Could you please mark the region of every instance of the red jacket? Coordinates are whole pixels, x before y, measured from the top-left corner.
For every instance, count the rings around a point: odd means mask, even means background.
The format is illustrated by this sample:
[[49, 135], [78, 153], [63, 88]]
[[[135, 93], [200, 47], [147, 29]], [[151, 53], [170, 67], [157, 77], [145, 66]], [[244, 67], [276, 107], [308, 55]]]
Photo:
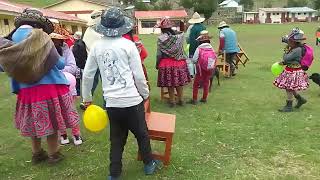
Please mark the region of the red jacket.
[[123, 36], [123, 37], [134, 42], [140, 54], [141, 61], [144, 62], [144, 61], [147, 57], [148, 55], [147, 51], [137, 35], [134, 35], [133, 37], [133, 41], [130, 36], [131, 35], [126, 34], [124, 35]]

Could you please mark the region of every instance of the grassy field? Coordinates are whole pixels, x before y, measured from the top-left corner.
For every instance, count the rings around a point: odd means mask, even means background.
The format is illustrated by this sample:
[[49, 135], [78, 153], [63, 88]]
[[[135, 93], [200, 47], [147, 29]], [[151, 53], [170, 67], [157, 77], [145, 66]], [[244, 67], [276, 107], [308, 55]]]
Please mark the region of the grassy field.
[[[277, 112], [278, 108], [283, 106], [286, 93], [272, 86], [273, 76], [270, 71], [271, 64], [281, 59], [283, 45], [280, 37], [294, 27], [298, 26], [302, 28], [309, 38], [309, 43], [313, 45], [314, 41], [313, 35], [317, 24], [289, 24], [287, 25], [234, 25], [233, 27], [238, 33], [240, 43], [251, 58], [246, 67], [241, 67], [237, 76], [231, 79], [222, 79], [220, 88], [215, 86], [206, 105], [200, 104], [196, 106], [188, 105], [171, 109], [159, 100], [159, 90], [156, 86], [157, 73], [155, 69], [155, 47], [156, 37], [152, 35], [141, 36], [150, 54], [146, 62], [152, 86], [151, 97], [153, 111], [172, 113], [177, 115], [176, 130], [172, 152], [172, 158], [171, 165], [163, 169], [155, 175], [148, 177], [143, 174], [141, 162], [136, 161], [137, 145], [131, 134], [124, 155], [123, 179], [131, 180], [140, 179], [157, 179], [161, 180], [178, 179], [272, 179], [320, 179], [320, 147], [319, 138], [320, 126], [319, 119], [320, 115], [319, 88], [313, 82], [307, 91], [302, 93], [309, 101], [301, 110], [287, 114]], [[108, 173], [109, 153], [108, 129], [98, 134], [91, 133], [84, 129], [82, 124], [82, 132], [86, 142], [78, 148], [71, 145], [61, 148], [67, 159], [52, 168], [45, 164], [32, 166], [30, 162], [31, 158], [30, 140], [19, 136], [19, 132], [14, 128], [13, 117], [15, 106], [15, 96], [10, 93], [8, 80], [5, 75], [0, 75], [0, 179], [28, 180], [35, 179], [40, 180], [44, 179], [69, 180], [87, 179], [94, 180], [105, 179]], [[313, 67], [309, 73], [319, 72], [319, 49], [315, 48], [316, 59]], [[185, 88], [185, 99], [190, 100], [192, 90], [190, 85]], [[215, 37], [213, 45], [217, 46], [216, 28], [211, 27], [210, 31]], [[102, 92], [97, 92], [95, 103], [102, 104], [100, 97]], [[156, 150], [163, 148], [158, 144], [153, 144]]]

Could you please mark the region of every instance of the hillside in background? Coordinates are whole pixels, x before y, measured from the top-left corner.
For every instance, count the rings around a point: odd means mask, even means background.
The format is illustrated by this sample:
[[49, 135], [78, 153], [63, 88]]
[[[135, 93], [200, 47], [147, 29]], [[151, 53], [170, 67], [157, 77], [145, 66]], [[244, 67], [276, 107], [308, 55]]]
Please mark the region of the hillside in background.
[[[286, 6], [287, 2], [287, 0], [253, 0], [255, 1], [255, 5], [253, 9], [253, 10], [257, 10], [258, 8], [265, 7], [269, 5], [272, 5], [272, 7], [281, 7]], [[61, 0], [8, 0], [11, 2], [15, 2], [19, 3], [28, 4], [37, 7], [43, 7], [57, 2]], [[179, 2], [179, 0], [173, 0], [171, 1], [178, 2]], [[308, 0], [310, 1], [312, 0]]]

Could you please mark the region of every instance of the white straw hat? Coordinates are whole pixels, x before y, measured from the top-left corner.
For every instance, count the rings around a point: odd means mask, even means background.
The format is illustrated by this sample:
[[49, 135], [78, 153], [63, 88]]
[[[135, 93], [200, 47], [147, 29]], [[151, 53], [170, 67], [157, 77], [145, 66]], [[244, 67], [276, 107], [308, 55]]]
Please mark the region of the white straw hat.
[[205, 21], [205, 18], [202, 18], [199, 13], [195, 12], [192, 17], [188, 22], [188, 23], [192, 24], [201, 23]]
[[218, 28], [222, 28], [228, 26], [230, 26], [224, 21], [223, 21], [219, 23]]

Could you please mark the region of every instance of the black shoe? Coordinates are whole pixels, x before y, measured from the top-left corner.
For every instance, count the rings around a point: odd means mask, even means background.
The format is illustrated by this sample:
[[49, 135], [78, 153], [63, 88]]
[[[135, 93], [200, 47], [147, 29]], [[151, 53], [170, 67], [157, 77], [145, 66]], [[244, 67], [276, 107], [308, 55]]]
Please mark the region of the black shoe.
[[169, 102], [169, 107], [171, 108], [173, 108], [177, 105], [175, 103], [171, 102]]
[[79, 107], [80, 107], [81, 110], [86, 110], [86, 105], [85, 107], [84, 103], [80, 103]]
[[184, 102], [182, 100], [178, 102], [177, 105], [182, 106], [184, 106]]
[[207, 103], [207, 100], [205, 99], [201, 99], [200, 102], [205, 103]]
[[279, 109], [279, 112], [292, 112], [293, 110], [292, 105], [292, 101], [287, 100], [286, 103], [286, 105], [281, 109]]
[[191, 100], [187, 102], [188, 104], [197, 105], [198, 102], [195, 100]]
[[300, 108], [302, 105], [307, 103], [307, 100], [300, 96], [301, 95], [296, 95], [295, 98], [297, 99], [297, 103], [295, 107], [296, 108]]

